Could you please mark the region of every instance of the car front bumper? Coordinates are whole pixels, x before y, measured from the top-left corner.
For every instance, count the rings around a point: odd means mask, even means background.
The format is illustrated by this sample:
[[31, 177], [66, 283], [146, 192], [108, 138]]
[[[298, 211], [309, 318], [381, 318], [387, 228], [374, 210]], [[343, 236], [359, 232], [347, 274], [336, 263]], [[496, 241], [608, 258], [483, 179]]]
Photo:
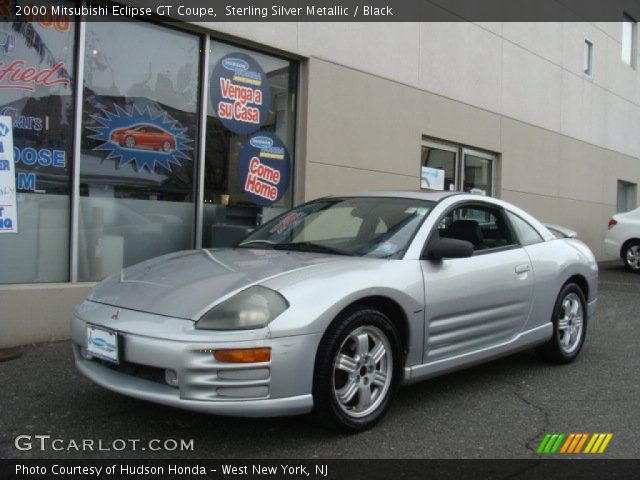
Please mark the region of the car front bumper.
[[[85, 376], [102, 387], [121, 394], [169, 406], [206, 413], [232, 416], [263, 417], [305, 414], [313, 408], [313, 401], [311, 393], [315, 353], [321, 335], [301, 335], [293, 337], [265, 338], [241, 341], [216, 338], [218, 332], [194, 330], [188, 320], [163, 319], [163, 339], [151, 336], [154, 329], [149, 329], [149, 334], [141, 334], [141, 325], [153, 320], [153, 315], [123, 310], [124, 315], [139, 317], [135, 332], [127, 331], [127, 323], [122, 322], [120, 326], [100, 324], [92, 320], [87, 321], [75, 315], [72, 321], [73, 352], [77, 369]], [[88, 323], [115, 330], [121, 337], [121, 361], [119, 365], [113, 365], [94, 358], [86, 358], [86, 331]], [[260, 363], [226, 363], [217, 361], [211, 351], [223, 348], [248, 348], [253, 347], [271, 347], [271, 361]], [[171, 386], [164, 381], [165, 370], [172, 370], [177, 373], [178, 387]], [[173, 328], [176, 336], [165, 333]]]

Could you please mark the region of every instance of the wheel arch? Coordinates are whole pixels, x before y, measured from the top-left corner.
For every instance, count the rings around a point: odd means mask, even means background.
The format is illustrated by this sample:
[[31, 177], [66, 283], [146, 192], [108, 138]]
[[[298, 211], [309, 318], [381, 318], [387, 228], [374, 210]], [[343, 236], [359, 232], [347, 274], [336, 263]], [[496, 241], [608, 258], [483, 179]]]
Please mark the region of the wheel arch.
[[405, 358], [410, 345], [410, 332], [409, 319], [406, 313], [400, 304], [393, 299], [383, 295], [370, 295], [353, 301], [339, 312], [333, 319], [329, 328], [344, 315], [344, 313], [350, 309], [361, 306], [375, 309], [385, 314], [391, 321], [397, 329], [400, 337], [403, 351], [403, 356], [402, 363], [404, 364]]
[[584, 296], [585, 301], [589, 303], [589, 285], [587, 279], [583, 275], [579, 274], [575, 274], [569, 278], [562, 286], [561, 291], [568, 283], [575, 283], [581, 289]]

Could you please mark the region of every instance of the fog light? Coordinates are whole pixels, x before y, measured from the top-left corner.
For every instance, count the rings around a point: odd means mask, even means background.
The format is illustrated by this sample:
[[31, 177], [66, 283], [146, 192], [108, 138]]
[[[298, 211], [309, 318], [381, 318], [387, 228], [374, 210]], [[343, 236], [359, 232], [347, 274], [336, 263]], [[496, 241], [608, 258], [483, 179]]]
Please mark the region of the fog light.
[[176, 388], [179, 386], [178, 378], [177, 373], [176, 371], [170, 369], [166, 369], [165, 372], [165, 382], [170, 386]]
[[266, 362], [270, 361], [271, 355], [271, 348], [264, 347], [262, 348], [234, 349], [229, 349], [215, 350], [213, 353], [215, 359], [221, 362], [234, 363], [251, 363]]

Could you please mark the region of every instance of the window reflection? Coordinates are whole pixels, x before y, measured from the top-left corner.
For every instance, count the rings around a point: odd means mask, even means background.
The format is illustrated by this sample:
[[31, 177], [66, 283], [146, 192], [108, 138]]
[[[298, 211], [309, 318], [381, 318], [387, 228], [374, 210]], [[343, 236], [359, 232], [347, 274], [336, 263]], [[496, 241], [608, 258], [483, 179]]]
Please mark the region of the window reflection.
[[195, 210], [194, 197], [194, 179], [198, 124], [197, 108], [198, 102], [199, 40], [197, 36], [142, 22], [88, 22], [86, 28], [85, 67], [79, 225], [79, 280], [98, 280], [124, 267], [165, 253], [193, 247]]

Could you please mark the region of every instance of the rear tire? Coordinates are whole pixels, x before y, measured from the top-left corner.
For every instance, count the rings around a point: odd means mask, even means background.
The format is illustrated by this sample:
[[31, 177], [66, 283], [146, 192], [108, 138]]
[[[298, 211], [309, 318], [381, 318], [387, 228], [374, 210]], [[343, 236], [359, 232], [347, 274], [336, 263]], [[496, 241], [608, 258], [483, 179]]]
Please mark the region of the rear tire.
[[634, 240], [627, 243], [624, 247], [622, 254], [622, 258], [626, 268], [630, 271], [636, 273], [640, 273], [640, 241]]
[[552, 315], [553, 331], [553, 337], [545, 344], [535, 349], [536, 353], [543, 359], [552, 363], [563, 364], [572, 362], [579, 354], [586, 338], [587, 318], [586, 301], [582, 290], [576, 283], [568, 283], [562, 289], [556, 300]]
[[357, 306], [347, 310], [329, 327], [322, 340], [317, 352], [313, 387], [314, 415], [321, 424], [349, 432], [358, 432], [368, 429], [381, 420], [388, 410], [399, 383], [402, 370], [400, 337], [395, 327], [388, 317], [380, 311], [364, 306]]

